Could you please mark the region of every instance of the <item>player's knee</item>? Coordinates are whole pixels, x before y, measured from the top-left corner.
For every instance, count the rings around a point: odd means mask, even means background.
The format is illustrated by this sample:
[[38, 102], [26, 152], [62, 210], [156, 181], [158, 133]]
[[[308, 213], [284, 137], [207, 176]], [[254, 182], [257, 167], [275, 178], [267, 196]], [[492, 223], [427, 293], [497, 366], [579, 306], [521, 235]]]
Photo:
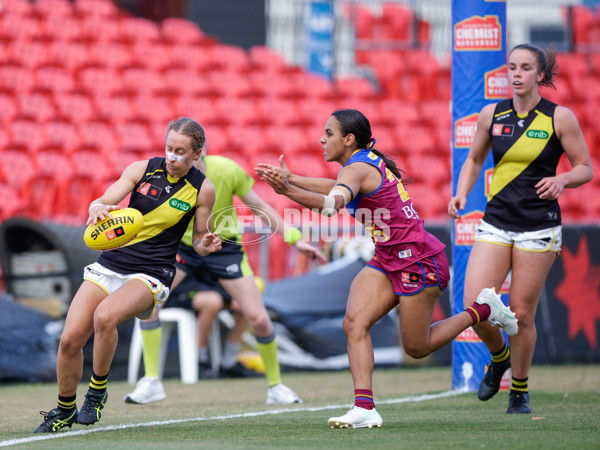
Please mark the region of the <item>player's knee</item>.
[[421, 359], [429, 355], [431, 351], [428, 346], [426, 346], [417, 342], [403, 341], [403, 348], [404, 352], [412, 358], [417, 359]]
[[86, 340], [81, 336], [77, 334], [71, 333], [66, 330], [62, 333], [59, 345], [59, 352], [65, 355], [73, 355], [79, 353], [82, 349], [85, 344]]
[[93, 319], [94, 332], [97, 333], [116, 328], [117, 323], [115, 321], [115, 317], [107, 308], [103, 308], [99, 307], [95, 311]]

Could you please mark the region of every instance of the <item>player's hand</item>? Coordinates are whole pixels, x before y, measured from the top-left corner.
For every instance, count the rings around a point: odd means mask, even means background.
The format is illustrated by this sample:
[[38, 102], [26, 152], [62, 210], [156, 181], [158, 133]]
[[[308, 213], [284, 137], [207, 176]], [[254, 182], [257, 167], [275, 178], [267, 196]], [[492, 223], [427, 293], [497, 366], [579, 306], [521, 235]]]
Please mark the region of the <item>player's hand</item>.
[[463, 210], [466, 205], [466, 198], [462, 196], [455, 196], [450, 199], [448, 206], [448, 212], [449, 216], [455, 219], [459, 219], [460, 217], [459, 210]]
[[109, 211], [118, 210], [122, 208], [118, 205], [106, 205], [97, 203], [90, 206], [89, 211], [89, 216], [86, 222], [86, 226], [92, 224], [96, 224], [99, 220], [102, 221], [108, 218], [112, 219], [113, 218]]
[[272, 187], [276, 193], [284, 195], [286, 194], [290, 187], [290, 184], [288, 178], [285, 174], [280, 168], [266, 164], [258, 164], [255, 170], [260, 179], [264, 181]]
[[542, 179], [535, 185], [536, 191], [540, 199], [551, 200], [556, 200], [560, 195], [564, 189], [564, 184], [559, 177], [553, 176], [555, 177], [547, 177]]
[[294, 245], [298, 250], [302, 254], [317, 264], [322, 265], [327, 263], [327, 259], [318, 248], [300, 238]]
[[209, 253], [213, 253], [220, 250], [222, 247], [222, 242], [217, 232], [212, 233], [207, 233], [202, 237], [201, 241], [205, 251]]

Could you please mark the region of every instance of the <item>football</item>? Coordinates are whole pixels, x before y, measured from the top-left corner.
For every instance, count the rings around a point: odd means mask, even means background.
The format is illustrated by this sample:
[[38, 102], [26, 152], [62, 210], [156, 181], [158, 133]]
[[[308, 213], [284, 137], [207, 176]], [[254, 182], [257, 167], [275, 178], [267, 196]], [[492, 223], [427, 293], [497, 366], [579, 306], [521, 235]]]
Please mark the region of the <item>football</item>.
[[86, 229], [84, 233], [84, 241], [87, 246], [94, 250], [111, 250], [123, 246], [136, 237], [143, 225], [144, 219], [141, 212], [133, 208], [126, 208], [124, 209], [109, 211], [113, 218], [108, 218], [95, 224], [90, 224]]

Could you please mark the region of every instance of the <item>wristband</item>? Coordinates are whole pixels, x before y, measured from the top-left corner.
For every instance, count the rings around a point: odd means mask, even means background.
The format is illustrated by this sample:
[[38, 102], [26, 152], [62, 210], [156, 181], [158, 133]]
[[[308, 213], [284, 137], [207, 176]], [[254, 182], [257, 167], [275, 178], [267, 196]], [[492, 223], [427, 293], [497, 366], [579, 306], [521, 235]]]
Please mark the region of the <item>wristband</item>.
[[294, 245], [296, 242], [302, 238], [302, 234], [300, 230], [297, 228], [290, 228], [284, 232], [284, 242], [290, 245]]

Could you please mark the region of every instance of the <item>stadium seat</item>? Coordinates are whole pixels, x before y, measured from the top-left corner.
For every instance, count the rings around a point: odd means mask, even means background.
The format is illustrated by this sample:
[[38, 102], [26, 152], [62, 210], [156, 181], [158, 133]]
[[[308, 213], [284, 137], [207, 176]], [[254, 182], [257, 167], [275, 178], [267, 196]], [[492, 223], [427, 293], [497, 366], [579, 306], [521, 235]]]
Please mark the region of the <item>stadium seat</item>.
[[170, 51], [173, 66], [190, 70], [195, 71], [201, 75], [209, 66], [205, 64], [206, 61], [209, 56], [210, 49], [204, 46], [197, 46], [181, 44], [172, 47]]
[[329, 101], [335, 99], [335, 92], [333, 82], [327, 78], [321, 75], [304, 72], [296, 72], [289, 75], [289, 77], [299, 99], [322, 101]]
[[122, 38], [120, 26], [120, 20], [116, 17], [109, 20], [99, 16], [82, 15], [81, 17], [82, 21], [82, 39], [87, 43], [92, 44], [96, 42], [117, 42]]
[[86, 93], [94, 97], [107, 96], [118, 93], [122, 86], [121, 78], [116, 70], [110, 68], [92, 67], [88, 67], [80, 70], [77, 77], [79, 86]]
[[121, 31], [119, 40], [125, 41], [130, 44], [142, 41], [150, 43], [158, 42], [161, 38], [160, 26], [155, 21], [140, 17], [125, 17], [120, 20], [119, 27]]
[[6, 92], [19, 95], [23, 93], [28, 92], [34, 87], [34, 73], [26, 67], [18, 65], [11, 64], [9, 65], [4, 65], [0, 66], [0, 91]]
[[10, 60], [15, 62], [21, 66], [31, 70], [33, 70], [50, 62], [50, 55], [47, 48], [47, 43], [25, 39], [19, 39], [12, 42], [10, 46]]
[[267, 97], [256, 101], [257, 107], [255, 113], [260, 119], [261, 123], [274, 126], [290, 126], [294, 125], [301, 126], [312, 124], [313, 119], [310, 115], [311, 113], [299, 107], [297, 103], [292, 100], [281, 99], [281, 98]]
[[4, 182], [0, 182], [0, 196], [3, 200], [0, 203], [0, 223], [7, 219], [17, 216], [27, 216], [32, 205], [26, 205], [21, 201], [18, 189], [11, 185]]
[[53, 211], [53, 215], [70, 215], [79, 220], [79, 223], [84, 224], [88, 216], [88, 209], [91, 202], [104, 193], [99, 191], [97, 181], [91, 173], [74, 173], [74, 174], [68, 178], [62, 179], [57, 189], [56, 205]]
[[195, 71], [188, 68], [175, 68], [165, 71], [162, 76], [164, 83], [162, 92], [166, 93], [175, 97], [174, 100], [186, 101], [187, 99], [199, 96], [202, 97], [213, 97], [212, 85], [207, 78]]
[[62, 67], [52, 66], [46, 66], [40, 67], [35, 71], [35, 79], [34, 90], [59, 95], [73, 91], [75, 87], [75, 81], [71, 72]]
[[385, 24], [389, 34], [389, 38], [396, 41], [405, 42], [407, 46], [411, 46], [414, 33], [414, 13], [408, 6], [395, 3], [383, 2], [381, 6], [382, 10], [382, 22]]
[[162, 20], [161, 25], [161, 32], [163, 37], [166, 41], [174, 46], [184, 45], [195, 46], [201, 45], [207, 43], [207, 38], [203, 32], [195, 22], [177, 17], [170, 17]]
[[50, 95], [42, 92], [33, 92], [31, 93], [24, 93], [18, 96], [18, 111], [17, 113], [18, 117], [31, 119], [36, 121], [42, 123], [56, 116], [56, 111]]
[[208, 53], [209, 57], [206, 63], [208, 70], [220, 72], [224, 71], [228, 72], [232, 72], [240, 76], [249, 72], [252, 68], [248, 53], [241, 47], [233, 45], [218, 44], [211, 47]]
[[94, 97], [94, 103], [96, 106], [97, 113], [100, 120], [104, 120], [110, 123], [118, 123], [124, 121], [133, 119], [134, 113], [129, 97], [124, 95], [117, 95], [107, 96], [100, 94]]
[[249, 60], [253, 71], [283, 73], [289, 69], [288, 65], [282, 55], [268, 46], [256, 45], [249, 48]]
[[47, 122], [43, 126], [43, 140], [40, 146], [45, 149], [60, 149], [67, 154], [71, 154], [80, 150], [81, 138], [79, 130], [77, 126], [71, 122], [60, 120], [52, 120]]
[[77, 70], [87, 65], [89, 65], [92, 53], [92, 49], [86, 44], [81, 42], [54, 41], [48, 44], [47, 50], [49, 53], [49, 57], [48, 64], [64, 68], [74, 74], [75, 74]]
[[0, 92], [0, 110], [2, 113], [0, 116], [0, 122], [5, 124], [9, 123], [16, 117], [17, 111], [17, 102], [15, 96], [11, 95], [8, 93]]
[[62, 19], [67, 19], [74, 15], [74, 11], [73, 2], [66, 0], [34, 0], [32, 10], [34, 14], [38, 15], [45, 20], [47, 20], [51, 17], [59, 17]]
[[76, 0], [74, 3], [76, 13], [77, 13], [83, 17], [97, 17], [103, 19], [113, 19], [119, 16], [120, 12], [118, 8], [112, 0]]
[[248, 80], [247, 78], [236, 72], [220, 71], [213, 71], [206, 74], [206, 79], [210, 86], [211, 96], [214, 96], [216, 100], [220, 97], [240, 98], [238, 101], [241, 101], [243, 97], [252, 97], [252, 80]]
[[120, 142], [119, 151], [115, 152], [115, 156], [120, 157], [121, 151], [125, 152], [138, 153], [138, 157], [140, 160], [143, 155], [152, 151], [156, 150], [153, 146], [152, 134], [147, 126], [141, 122], [135, 121], [122, 121], [116, 123], [115, 128], [116, 134]]
[[4, 41], [27, 40], [33, 40], [42, 27], [40, 20], [34, 16], [30, 15], [22, 15], [2, 14], [0, 17], [0, 40]]
[[80, 93], [60, 93], [55, 96], [55, 103], [57, 107], [57, 118], [69, 121], [77, 125], [85, 123], [93, 118], [97, 116], [96, 108], [90, 96]]
[[340, 78], [335, 80], [334, 87], [338, 100], [348, 102], [348, 104], [372, 100], [376, 98], [378, 94], [372, 82], [366, 78], [362, 77], [349, 77], [347, 78]]
[[34, 6], [32, 2], [28, 0], [2, 0], [2, 7], [4, 14], [10, 14], [14, 19], [18, 16], [27, 16], [32, 15]]
[[70, 156], [56, 149], [40, 149], [35, 155], [36, 163], [38, 170], [37, 175], [42, 174], [54, 175], [57, 178], [69, 178], [74, 172]]
[[119, 142], [113, 129], [107, 122], [95, 120], [97, 121], [91, 121], [81, 125], [80, 130], [82, 138], [82, 148], [88, 148], [95, 149], [107, 155], [118, 151], [119, 147]]
[[173, 60], [170, 45], [163, 42], [136, 41], [131, 46], [130, 64], [133, 66], [149, 69], [155, 71], [157, 75], [173, 66]]
[[53, 215], [56, 202], [56, 196], [60, 182], [58, 176], [62, 171], [57, 171], [53, 173], [35, 173], [35, 176], [21, 186], [22, 197], [22, 201], [32, 206], [30, 213], [31, 218], [35, 220], [47, 220]]
[[132, 107], [133, 115], [133, 119], [149, 122], [159, 122], [165, 125], [170, 121], [176, 118], [175, 109], [169, 97], [162, 95], [152, 95], [143, 93], [130, 99]]
[[41, 126], [35, 120], [27, 119], [21, 119], [17, 118], [11, 122], [8, 128], [8, 134], [9, 140], [6, 146], [17, 149], [20, 149], [29, 153], [34, 153], [38, 151], [43, 137]]
[[89, 47], [89, 53], [87, 61], [84, 61], [84, 66], [113, 69], [118, 72], [129, 66], [131, 66], [133, 62], [133, 56], [129, 46], [121, 42], [103, 41], [93, 43]]
[[139, 67], [131, 67], [123, 70], [121, 75], [122, 81], [122, 87], [121, 92], [125, 93], [128, 95], [152, 95], [158, 93], [163, 88], [164, 82], [160, 74], [153, 70]]

